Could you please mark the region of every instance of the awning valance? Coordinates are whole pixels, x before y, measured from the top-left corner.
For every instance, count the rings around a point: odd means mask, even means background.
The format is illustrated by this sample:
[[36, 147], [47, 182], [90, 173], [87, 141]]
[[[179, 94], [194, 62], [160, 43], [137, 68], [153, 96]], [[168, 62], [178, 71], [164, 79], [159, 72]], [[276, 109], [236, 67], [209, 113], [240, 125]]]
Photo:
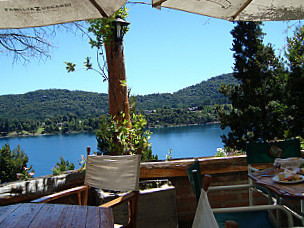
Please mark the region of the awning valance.
[[152, 0], [152, 5], [157, 8], [165, 7], [184, 11], [192, 13], [199, 14], [231, 21], [274, 21], [293, 20], [297, 20], [304, 19], [304, 0]]
[[126, 0], [0, 0], [0, 28], [8, 29], [9, 28], [21, 28], [43, 26], [62, 23], [106, 17], [110, 16], [125, 4]]

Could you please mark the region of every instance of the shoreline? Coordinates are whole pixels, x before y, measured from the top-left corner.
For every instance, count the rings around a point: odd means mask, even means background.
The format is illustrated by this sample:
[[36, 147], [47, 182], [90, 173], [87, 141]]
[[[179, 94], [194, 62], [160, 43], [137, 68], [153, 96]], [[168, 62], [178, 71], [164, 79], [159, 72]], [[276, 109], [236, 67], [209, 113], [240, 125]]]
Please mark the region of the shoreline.
[[82, 133], [93, 133], [95, 132], [81, 131], [72, 131], [74, 132], [62, 133], [57, 133], [51, 134], [49, 133], [45, 134], [41, 134], [37, 133], [33, 134], [27, 133], [29, 134], [14, 134], [14, 133], [10, 135], [10, 134], [6, 136], [0, 136], [0, 139], [11, 138], [23, 137], [27, 137], [44, 136], [61, 135], [77, 134]]
[[[10, 138], [25, 137], [42, 136], [62, 135], [76, 134], [83, 133], [94, 133], [94, 131], [72, 131], [74, 132], [63, 133], [59, 133], [49, 134], [51, 133], [45, 134], [41, 134], [37, 133], [33, 134], [29, 133], [23, 134], [16, 134], [15, 132], [11, 133], [10, 133], [6, 136], [0, 136], [0, 139]], [[201, 124], [190, 124], [174, 125], [162, 126], [148, 127], [148, 129], [166, 128], [173, 127], [178, 127], [195, 126], [200, 126], [214, 124], [219, 124], [219, 122], [207, 122], [209, 123]]]

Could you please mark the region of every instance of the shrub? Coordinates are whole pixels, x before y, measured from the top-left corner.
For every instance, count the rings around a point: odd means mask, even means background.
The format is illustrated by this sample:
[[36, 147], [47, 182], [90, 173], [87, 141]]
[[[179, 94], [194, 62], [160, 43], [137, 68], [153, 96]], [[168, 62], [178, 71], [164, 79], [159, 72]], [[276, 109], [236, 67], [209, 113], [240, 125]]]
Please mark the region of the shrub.
[[65, 161], [63, 157], [60, 157], [60, 162], [57, 162], [55, 166], [54, 166], [52, 170], [54, 175], [58, 175], [66, 171], [73, 170], [74, 170], [75, 166], [72, 162], [71, 164], [68, 160]]
[[34, 172], [31, 165], [29, 169], [28, 167], [27, 169], [28, 157], [23, 151], [20, 147], [19, 145], [12, 151], [9, 145], [10, 144], [5, 144], [0, 151], [0, 182], [3, 183], [17, 180], [18, 179], [26, 180], [30, 178], [34, 175]]
[[227, 153], [225, 152], [223, 148], [217, 148], [217, 154], [216, 152], [215, 157], [227, 157]]
[[137, 154], [142, 151], [142, 160], [157, 160], [158, 156], [152, 154], [152, 150], [151, 145], [149, 142], [150, 136], [152, 134], [149, 130], [145, 129], [147, 123], [145, 119], [142, 115], [138, 114], [131, 114], [131, 129], [129, 125], [130, 123], [126, 120], [119, 124], [113, 117], [108, 119], [104, 116], [102, 117], [99, 129], [96, 133], [96, 137], [98, 144], [98, 149], [100, 153], [105, 154], [113, 154], [114, 150], [118, 154]]

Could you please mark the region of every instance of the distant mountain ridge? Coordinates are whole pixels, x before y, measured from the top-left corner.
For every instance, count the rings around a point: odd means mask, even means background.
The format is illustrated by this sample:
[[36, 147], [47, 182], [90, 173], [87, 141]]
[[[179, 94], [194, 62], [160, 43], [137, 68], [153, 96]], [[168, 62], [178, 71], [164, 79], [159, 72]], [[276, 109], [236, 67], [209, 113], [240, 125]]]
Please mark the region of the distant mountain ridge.
[[[81, 91], [73, 91], [57, 89], [50, 89], [48, 90], [39, 90], [18, 95], [4, 95], [0, 96], [0, 118], [15, 119], [38, 119], [42, 120], [50, 116], [65, 115], [73, 113], [79, 117], [96, 116], [108, 112], [108, 95], [104, 93], [97, 93]], [[172, 94], [170, 93], [161, 93], [137, 96], [137, 106], [138, 110], [151, 110], [164, 107], [179, 108], [185, 108], [203, 105], [218, 104], [224, 104], [229, 102], [228, 99], [218, 92], [219, 86], [223, 83], [229, 84], [237, 82], [232, 74], [225, 74], [208, 79], [198, 84], [184, 88]]]
[[0, 118], [17, 119], [35, 119], [42, 120], [49, 116], [66, 115], [71, 113], [75, 114], [79, 117], [84, 117], [88, 115], [96, 116], [106, 112], [108, 108], [108, 94], [79, 91], [74, 91], [55, 89], [51, 89], [49, 90], [38, 90], [36, 91], [18, 95], [6, 95], [0, 96]]
[[138, 109], [143, 110], [149, 110], [159, 108], [161, 108], [165, 106], [173, 108], [182, 108], [193, 107], [202, 105], [223, 104], [229, 103], [228, 98], [223, 95], [219, 93], [218, 89], [222, 83], [229, 84], [234, 84], [238, 81], [234, 78], [232, 73], [229, 74], [224, 74], [214, 77], [202, 82], [195, 85], [190, 86], [180, 90], [172, 94], [170, 93], [152, 94], [141, 96], [137, 96]]

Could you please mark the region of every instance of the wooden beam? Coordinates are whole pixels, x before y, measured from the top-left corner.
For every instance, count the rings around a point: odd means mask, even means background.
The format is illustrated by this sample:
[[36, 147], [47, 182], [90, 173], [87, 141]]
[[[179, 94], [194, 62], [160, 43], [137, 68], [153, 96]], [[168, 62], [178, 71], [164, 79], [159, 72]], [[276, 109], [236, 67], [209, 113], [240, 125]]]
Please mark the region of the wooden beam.
[[[192, 159], [174, 160], [170, 161], [150, 162], [144, 162], [141, 164], [140, 177], [141, 179], [158, 178], [163, 178], [183, 176], [187, 176], [187, 168], [194, 162], [194, 158]], [[247, 171], [248, 169], [247, 167], [246, 156], [235, 156], [231, 157], [222, 157], [218, 158], [214, 157], [202, 158], [198, 158], [202, 174], [228, 173], [235, 172], [243, 171]]]

